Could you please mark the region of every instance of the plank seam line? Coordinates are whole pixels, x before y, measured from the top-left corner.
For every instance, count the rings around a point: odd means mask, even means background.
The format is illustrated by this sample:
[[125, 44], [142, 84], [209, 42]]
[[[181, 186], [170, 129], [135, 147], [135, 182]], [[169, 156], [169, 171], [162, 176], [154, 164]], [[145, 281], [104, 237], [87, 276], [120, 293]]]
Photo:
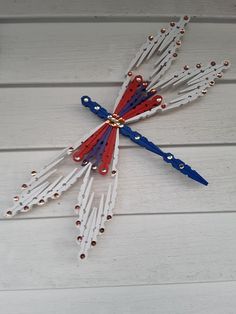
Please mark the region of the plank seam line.
[[[235, 214], [236, 210], [227, 210], [223, 211], [205, 211], [185, 212], [187, 211], [179, 212], [162, 212], [154, 213], [156, 212], [150, 213], [133, 213], [115, 214], [112, 216], [117, 217], [140, 216], [168, 216], [173, 215], [171, 216], [178, 215], [205, 215], [230, 214]], [[48, 216], [28, 217], [21, 217], [6, 219], [8, 218], [0, 218], [0, 222], [18, 221], [37, 220], [41, 220], [48, 219], [46, 220], [59, 219], [64, 219], [75, 218], [78, 216], [74, 215], [66, 215], [62, 216]]]
[[234, 280], [223, 280], [221, 281], [217, 280], [215, 281], [203, 281], [183, 282], [172, 282], [168, 283], [150, 284], [141, 284], [119, 285], [111, 286], [113, 285], [95, 286], [70, 287], [59, 288], [58, 287], [54, 288], [36, 288], [16, 289], [0, 289], [0, 292], [8, 292], [39, 291], [43, 291], [62, 290], [68, 290], [89, 289], [93, 289], [112, 288], [116, 288], [137, 287], [153, 287], [158, 286], [156, 287], [165, 286], [171, 286], [190, 285], [194, 285], [201, 284], [199, 285], [219, 284], [232, 283], [236, 283], [236, 281]]
[[[79, 87], [119, 87], [122, 85], [122, 81], [118, 81], [98, 82], [85, 82], [87, 81], [81, 82], [74, 82], [70, 81], [72, 82], [34, 82], [6, 83], [0, 83], [0, 88], [52, 88], [58, 88]], [[221, 80], [216, 82], [216, 84], [236, 84], [236, 79], [223, 79]]]
[[[29, 23], [125, 23], [131, 23], [162, 22], [169, 22], [171, 19], [175, 21], [183, 14], [175, 15], [130, 15], [102, 15], [98, 16], [90, 15], [85, 16], [85, 15], [78, 16], [72, 15], [68, 16], [62, 15], [54, 16], [56, 15], [40, 16], [18, 16], [14, 15], [10, 16], [0, 16], [0, 23], [3, 24]], [[218, 15], [200, 16], [190, 14], [192, 23], [235, 23], [236, 19], [235, 15], [223, 16]]]
[[[191, 148], [195, 148], [200, 147], [198, 148], [207, 147], [211, 148], [220, 147], [235, 147], [236, 143], [195, 143], [197, 144], [191, 143], [193, 144], [190, 143], [186, 144], [163, 144], [157, 145], [161, 148], [183, 148], [187, 147]], [[0, 153], [9, 152], [30, 152], [51, 151], [57, 151], [61, 150], [65, 148], [64, 146], [59, 146], [61, 147], [32, 147], [26, 148], [28, 147], [10, 148], [0, 148]], [[142, 149], [141, 147], [137, 147], [137, 145], [133, 144], [130, 145], [119, 145], [120, 150], [121, 149]]]

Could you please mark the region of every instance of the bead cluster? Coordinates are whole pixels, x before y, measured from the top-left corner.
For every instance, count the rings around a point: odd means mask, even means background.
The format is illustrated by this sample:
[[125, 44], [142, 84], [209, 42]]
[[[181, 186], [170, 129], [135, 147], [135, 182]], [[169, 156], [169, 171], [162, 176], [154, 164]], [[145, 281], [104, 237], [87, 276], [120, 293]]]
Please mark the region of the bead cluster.
[[124, 126], [125, 122], [125, 120], [117, 114], [113, 113], [115, 114], [109, 115], [108, 115], [107, 119], [108, 117], [107, 123], [111, 126], [115, 127], [119, 127], [120, 128]]

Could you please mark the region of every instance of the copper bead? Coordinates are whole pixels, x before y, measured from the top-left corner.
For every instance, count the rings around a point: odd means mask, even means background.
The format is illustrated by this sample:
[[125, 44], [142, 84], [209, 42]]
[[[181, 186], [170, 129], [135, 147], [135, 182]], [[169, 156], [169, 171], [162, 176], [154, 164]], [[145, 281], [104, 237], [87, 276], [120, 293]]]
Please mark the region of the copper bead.
[[45, 202], [42, 198], [40, 201], [39, 199], [39, 205], [41, 205], [45, 204]]
[[53, 197], [55, 198], [59, 198], [60, 194], [58, 193], [54, 193]]

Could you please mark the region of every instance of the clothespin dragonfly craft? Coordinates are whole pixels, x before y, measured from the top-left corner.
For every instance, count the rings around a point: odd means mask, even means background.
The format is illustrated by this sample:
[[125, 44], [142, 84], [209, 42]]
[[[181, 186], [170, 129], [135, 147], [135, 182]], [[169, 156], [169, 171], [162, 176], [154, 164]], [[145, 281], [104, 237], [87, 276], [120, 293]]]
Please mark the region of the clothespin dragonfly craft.
[[[43, 205], [51, 199], [57, 199], [73, 185], [77, 184], [77, 197], [74, 208], [76, 216], [75, 225], [78, 229], [76, 240], [79, 246], [78, 255], [80, 259], [86, 259], [89, 249], [97, 244], [98, 236], [105, 232], [105, 225], [113, 216], [117, 191], [118, 175], [119, 137], [124, 135], [137, 145], [161, 157], [163, 161], [171, 166], [182, 174], [203, 185], [209, 184], [205, 178], [183, 161], [177, 158], [170, 152], [166, 152], [144, 136], [130, 127], [131, 123], [147, 118], [155, 114], [161, 113], [188, 104], [207, 93], [208, 88], [215, 84], [215, 80], [222, 77], [223, 71], [229, 68], [229, 61], [223, 61], [219, 63], [212, 61], [204, 66], [199, 63], [191, 67], [186, 65], [178, 71], [164, 76], [177, 56], [189, 17], [184, 15], [178, 22], [171, 22], [168, 28], [163, 28], [155, 35], [149, 35], [131, 62], [125, 75], [124, 81], [114, 105], [114, 112], [109, 112], [101, 105], [87, 96], [81, 97], [82, 105], [98, 116], [102, 121], [98, 127], [67, 147], [38, 171], [32, 170], [30, 180], [22, 185], [20, 193], [14, 197], [14, 205], [6, 209], [4, 213], [6, 217], [12, 217], [22, 212], [27, 212], [37, 205]], [[172, 88], [178, 89], [180, 85], [184, 85], [179, 91], [178, 96], [167, 102], [165, 98], [165, 90]], [[153, 65], [153, 71], [150, 75], [143, 74], [143, 67], [148, 63]], [[72, 168], [68, 173], [63, 172], [63, 165], [69, 162]], [[100, 182], [98, 192], [94, 183], [97, 178], [103, 176]]]

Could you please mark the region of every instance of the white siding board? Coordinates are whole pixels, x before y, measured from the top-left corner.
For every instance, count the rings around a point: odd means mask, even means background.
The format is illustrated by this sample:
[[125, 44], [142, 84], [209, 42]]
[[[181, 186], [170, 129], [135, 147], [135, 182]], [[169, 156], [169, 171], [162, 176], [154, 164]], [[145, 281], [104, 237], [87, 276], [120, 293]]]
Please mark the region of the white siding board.
[[1, 258], [0, 263], [0, 289], [5, 290], [85, 287], [156, 284], [189, 282], [207, 282], [236, 280], [236, 256], [234, 248], [236, 244], [236, 214], [231, 212], [226, 214], [160, 215], [148, 215], [117, 217], [108, 225], [106, 231], [94, 249], [90, 251], [89, 257], [81, 263], [76, 260], [77, 246], [75, 242], [76, 232], [73, 218], [61, 218], [0, 221], [0, 236], [1, 240], [0, 253]]
[[220, 314], [224, 313], [231, 314], [235, 314], [236, 300], [235, 301], [236, 286], [236, 282], [224, 282], [222, 283], [179, 284], [169, 285], [116, 287], [63, 289], [49, 290], [7, 291], [1, 292], [0, 297], [1, 307], [4, 308], [4, 314], [31, 314], [52, 313], [63, 314], [65, 313], [76, 314], [80, 312], [88, 314], [118, 314], [123, 313], [127, 314], [136, 313], [141, 314], [145, 313], [152, 314], [160, 313], [165, 314], [173, 314], [173, 308], [175, 314]]
[[95, 18], [101, 16], [123, 16], [139, 16], [144, 17], [148, 15], [153, 16], [160, 16], [181, 15], [186, 13], [199, 16], [215, 16], [228, 17], [233, 15], [236, 13], [235, 4], [233, 0], [223, 2], [219, 0], [197, 1], [180, 0], [177, 2], [174, 0], [164, 1], [166, 0], [150, 0], [147, 2], [139, 0], [134, 2], [132, 1], [120, 0], [119, 2], [115, 1], [103, 0], [96, 1], [96, 0], [85, 1], [65, 0], [34, 1], [26, 0], [15, 1], [13, 0], [2, 0], [0, 6], [1, 17], [54, 17], [61, 16], [65, 17], [80, 16], [92, 16]]
[[[154, 34], [166, 23], [43, 23], [1, 24], [0, 32], [1, 54], [1, 61], [0, 84], [12, 84], [53, 83], [58, 82], [62, 83], [81, 82], [112, 82], [123, 81], [123, 77], [131, 60], [140, 46], [149, 34]], [[194, 23], [189, 25], [187, 30], [176, 66], [180, 67], [186, 64], [206, 63], [212, 60], [220, 61], [225, 58], [230, 59], [233, 65], [226, 77], [231, 80], [236, 78], [235, 56], [236, 40], [235, 24], [231, 23], [227, 24], [203, 23]]]

